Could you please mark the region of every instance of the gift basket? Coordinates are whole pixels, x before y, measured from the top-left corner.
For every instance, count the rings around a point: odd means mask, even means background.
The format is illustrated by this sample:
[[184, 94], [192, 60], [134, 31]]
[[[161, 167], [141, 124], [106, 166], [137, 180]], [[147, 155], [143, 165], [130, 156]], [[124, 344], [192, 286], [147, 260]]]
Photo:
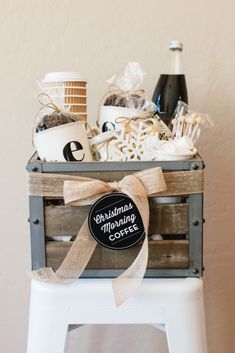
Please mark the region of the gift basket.
[[[33, 278], [52, 283], [68, 283], [80, 277], [114, 277], [114, 292], [119, 290], [125, 281], [131, 280], [132, 285], [122, 299], [117, 299], [120, 305], [137, 288], [143, 277], [176, 277], [201, 276], [203, 271], [202, 248], [203, 218], [203, 175], [204, 163], [196, 150], [202, 129], [214, 125], [209, 115], [193, 111], [185, 101], [177, 100], [172, 118], [167, 123], [158, 111], [158, 103], [151, 100], [143, 88], [144, 72], [138, 63], [130, 61], [122, 71], [108, 80], [108, 86], [98, 108], [97, 127], [91, 127], [88, 120], [84, 120], [85, 111], [80, 108], [75, 108], [75, 104], [86, 104], [86, 100], [67, 100], [71, 96], [79, 99], [86, 95], [86, 82], [81, 80], [77, 73], [48, 74], [40, 86], [39, 102], [40, 108], [33, 125], [33, 141], [37, 151], [28, 163], [31, 243]], [[60, 82], [52, 83], [60, 77]], [[71, 77], [75, 77], [74, 85]]]

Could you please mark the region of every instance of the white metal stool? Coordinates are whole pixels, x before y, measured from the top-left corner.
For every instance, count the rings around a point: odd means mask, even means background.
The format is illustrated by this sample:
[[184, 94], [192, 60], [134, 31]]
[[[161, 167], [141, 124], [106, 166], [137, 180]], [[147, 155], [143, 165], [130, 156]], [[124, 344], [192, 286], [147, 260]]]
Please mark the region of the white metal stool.
[[69, 285], [55, 285], [38, 282], [33, 280], [31, 286], [31, 295], [28, 340], [28, 353], [64, 353], [68, 350], [66, 342], [70, 325], [99, 324], [148, 324], [158, 327], [165, 325], [169, 349], [169, 353], [207, 353], [205, 322], [203, 298], [203, 284], [202, 279], [190, 278], [182, 279], [144, 279], [138, 291], [119, 308], [115, 307], [111, 284], [112, 279], [81, 279]]

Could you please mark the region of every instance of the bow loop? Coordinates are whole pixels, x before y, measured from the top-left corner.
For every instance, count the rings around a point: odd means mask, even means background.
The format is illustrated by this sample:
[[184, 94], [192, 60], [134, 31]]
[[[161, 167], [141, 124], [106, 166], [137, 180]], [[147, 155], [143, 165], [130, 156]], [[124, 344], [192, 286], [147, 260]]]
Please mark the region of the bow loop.
[[[137, 178], [142, 184], [148, 196], [154, 195], [158, 192], [166, 190], [166, 186], [163, 174], [161, 168], [153, 168], [138, 172], [132, 175], [128, 175], [118, 182], [118, 181], [111, 182], [107, 182], [97, 179], [81, 178], [77, 180], [65, 180], [63, 192], [64, 196], [64, 201], [66, 205], [75, 206], [80, 206], [94, 203], [97, 199], [111, 192], [120, 190], [123, 192], [128, 194], [128, 190], [132, 189], [131, 187], [134, 181], [133, 178]], [[135, 192], [138, 193], [138, 188]]]
[[68, 180], [64, 182], [64, 201], [66, 205], [75, 206], [87, 205], [87, 202], [92, 203], [102, 196], [113, 191], [114, 190], [112, 184], [100, 180], [82, 181], [68, 181]]

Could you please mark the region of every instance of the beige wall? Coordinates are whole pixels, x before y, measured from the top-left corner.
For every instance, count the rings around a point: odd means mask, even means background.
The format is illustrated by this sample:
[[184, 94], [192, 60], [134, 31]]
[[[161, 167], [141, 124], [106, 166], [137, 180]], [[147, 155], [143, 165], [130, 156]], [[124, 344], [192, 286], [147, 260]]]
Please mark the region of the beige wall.
[[[169, 1], [109, 0], [0, 0], [0, 43], [1, 67], [0, 71], [1, 123], [0, 133], [1, 173], [1, 203], [0, 290], [0, 343], [2, 352], [16, 353], [25, 352], [29, 289], [29, 279], [25, 276], [30, 264], [29, 234], [27, 221], [28, 211], [26, 195], [26, 174], [24, 168], [26, 162], [33, 150], [31, 144], [31, 126], [37, 109], [35, 81], [49, 71], [66, 70], [81, 71], [89, 83], [89, 105], [90, 119], [94, 121], [99, 100], [105, 89], [105, 80], [129, 60], [139, 61], [147, 72], [145, 86], [151, 95], [165, 58], [168, 40], [176, 38], [185, 43], [184, 59], [191, 107], [199, 111], [209, 112], [217, 125], [212, 131], [205, 131], [199, 149], [206, 161], [205, 242], [205, 293], [209, 348], [209, 353], [233, 353], [235, 349], [234, 335], [235, 327], [235, 286], [234, 282], [235, 256], [234, 224], [235, 194], [234, 180], [235, 174], [235, 113], [234, 94], [235, 68], [234, 1], [188, 0]], [[83, 328], [79, 333], [73, 334], [70, 352], [117, 352], [126, 350], [119, 345], [129, 344], [128, 352], [166, 352], [165, 335], [143, 327], [124, 329], [125, 328], [99, 328], [98, 335], [93, 328]], [[137, 340], [142, 332], [146, 340]], [[117, 343], [117, 347], [108, 341], [108, 337]], [[95, 349], [92, 342], [96, 342]]]

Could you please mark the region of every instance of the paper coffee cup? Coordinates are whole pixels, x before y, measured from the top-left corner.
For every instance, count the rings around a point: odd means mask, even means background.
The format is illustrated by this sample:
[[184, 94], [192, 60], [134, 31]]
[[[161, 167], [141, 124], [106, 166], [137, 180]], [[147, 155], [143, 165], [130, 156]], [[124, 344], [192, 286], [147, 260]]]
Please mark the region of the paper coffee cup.
[[75, 81], [69, 81], [65, 80], [63, 81], [64, 87], [74, 87], [74, 88], [78, 87], [82, 88], [86, 88], [87, 83], [86, 81], [82, 81], [78, 80], [75, 77]]
[[73, 88], [70, 87], [70, 88], [65, 87], [63, 83], [57, 83], [52, 86], [43, 85], [43, 91], [47, 93], [50, 97], [55, 95], [57, 96], [59, 95], [64, 97], [65, 96], [75, 95], [76, 96], [86, 96], [86, 92], [87, 92], [86, 88], [81, 87]]
[[54, 161], [61, 162], [72, 161], [87, 162], [92, 161], [92, 156], [89, 144], [84, 122], [76, 121], [78, 122], [70, 123], [66, 124], [39, 132], [34, 134], [34, 143], [38, 153], [40, 159], [49, 162]]
[[86, 96], [87, 92], [86, 88], [79, 87], [73, 88], [66, 88], [65, 86], [64, 91], [65, 95], [75, 95]]
[[68, 96], [64, 96], [64, 100], [65, 104], [82, 104], [86, 105], [87, 101], [87, 97], [86, 96], [82, 96], [78, 95], [79, 96], [73, 95], [66, 95]]
[[70, 106], [70, 112], [75, 113], [87, 113], [87, 106], [85, 105], [81, 105], [71, 104], [67, 106], [66, 104], [65, 107], [69, 108]]
[[57, 102], [66, 108], [70, 107], [70, 111], [73, 113], [87, 113], [87, 91], [86, 87], [88, 82], [82, 78], [77, 72], [54, 72], [46, 74], [42, 81], [43, 89], [55, 102]]

